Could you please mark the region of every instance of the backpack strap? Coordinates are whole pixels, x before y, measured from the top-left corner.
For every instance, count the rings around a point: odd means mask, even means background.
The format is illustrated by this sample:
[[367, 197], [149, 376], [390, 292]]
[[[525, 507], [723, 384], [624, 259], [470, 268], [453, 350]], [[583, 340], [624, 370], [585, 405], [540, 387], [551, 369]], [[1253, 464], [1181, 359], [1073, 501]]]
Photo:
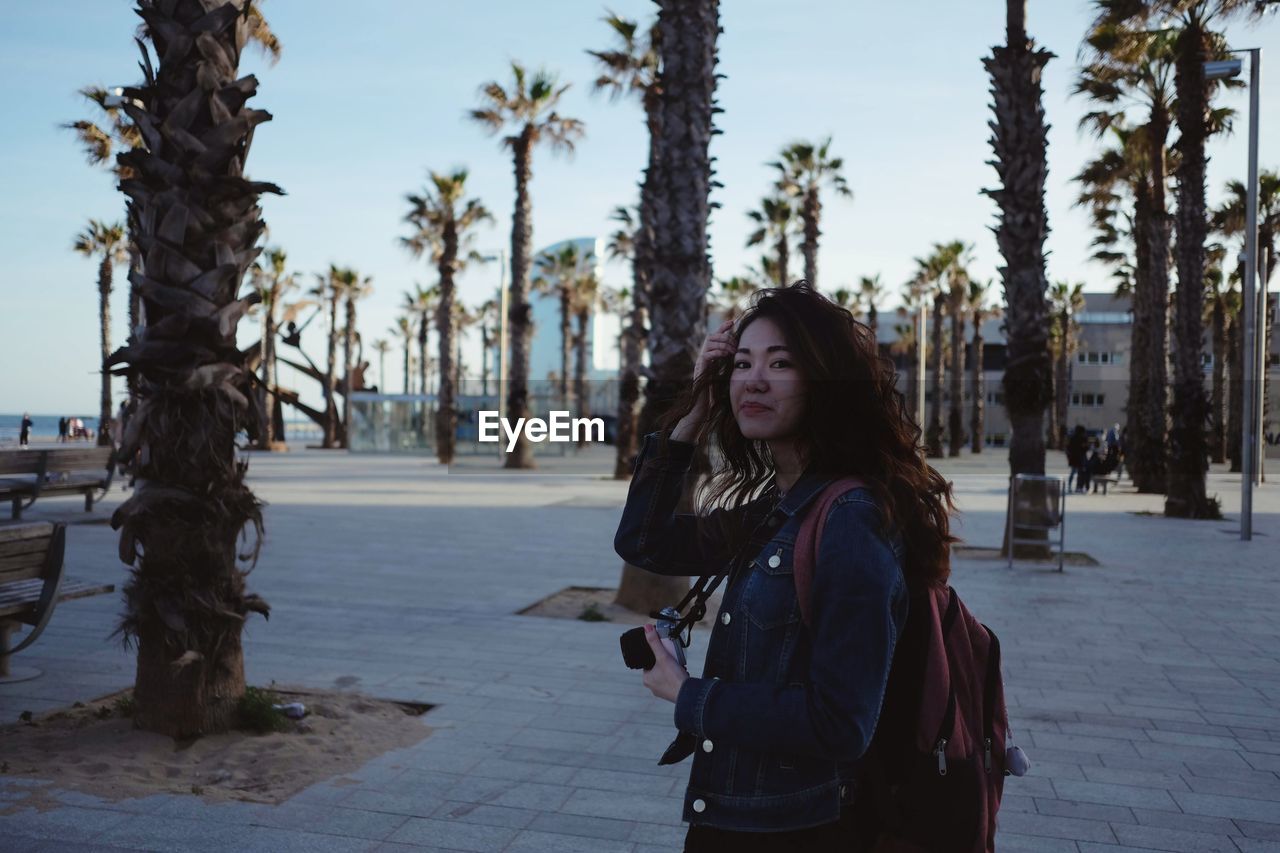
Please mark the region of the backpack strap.
[[818, 550], [829, 511], [837, 499], [852, 489], [865, 487], [865, 482], [858, 477], [851, 476], [838, 479], [827, 486], [819, 496], [810, 504], [798, 533], [793, 558], [793, 576], [803, 624], [811, 626], [811, 591], [813, 577], [818, 555]]

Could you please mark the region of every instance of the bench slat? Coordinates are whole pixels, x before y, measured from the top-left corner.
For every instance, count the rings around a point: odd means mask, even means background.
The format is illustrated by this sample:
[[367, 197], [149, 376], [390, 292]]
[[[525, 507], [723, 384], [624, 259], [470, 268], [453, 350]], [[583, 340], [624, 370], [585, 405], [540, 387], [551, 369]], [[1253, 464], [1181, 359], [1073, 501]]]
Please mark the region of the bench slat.
[[54, 525], [49, 522], [22, 522], [11, 524], [0, 523], [0, 543], [5, 543], [31, 539], [52, 537], [54, 530]]
[[44, 560], [29, 565], [4, 568], [0, 568], [0, 589], [12, 582], [18, 582], [30, 579], [41, 579], [44, 575]]
[[32, 450], [0, 451], [0, 474], [12, 474], [33, 473], [38, 470], [44, 451]]
[[[13, 616], [33, 607], [39, 599], [44, 583], [38, 580], [28, 580], [0, 586], [0, 618]], [[69, 577], [64, 577], [58, 598], [58, 602], [113, 592], [116, 585]]]

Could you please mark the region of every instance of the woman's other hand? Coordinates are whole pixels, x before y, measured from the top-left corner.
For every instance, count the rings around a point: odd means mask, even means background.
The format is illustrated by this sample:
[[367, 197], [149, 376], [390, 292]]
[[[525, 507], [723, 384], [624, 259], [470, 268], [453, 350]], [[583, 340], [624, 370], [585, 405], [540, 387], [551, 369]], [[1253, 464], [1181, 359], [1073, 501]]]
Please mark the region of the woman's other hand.
[[655, 696], [674, 703], [681, 687], [690, 674], [680, 665], [664, 645], [653, 624], [644, 625], [646, 639], [655, 656], [656, 662], [654, 666], [644, 672], [643, 683]]

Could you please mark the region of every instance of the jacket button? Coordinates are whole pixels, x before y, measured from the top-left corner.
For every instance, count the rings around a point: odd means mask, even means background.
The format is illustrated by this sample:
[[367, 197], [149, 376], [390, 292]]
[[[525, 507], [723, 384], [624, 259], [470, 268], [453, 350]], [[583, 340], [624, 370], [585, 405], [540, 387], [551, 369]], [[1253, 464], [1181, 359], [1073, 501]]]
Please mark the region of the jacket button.
[[769, 567], [773, 568], [777, 568], [781, 563], [781, 559], [779, 555], [775, 554], [768, 559], [768, 563]]
[[708, 753], [712, 752], [713, 748], [713, 742], [709, 739], [705, 739], [702, 744], [703, 751]]
[[695, 812], [700, 814], [704, 812], [706, 808], [705, 802], [701, 799], [695, 799], [692, 804], [692, 808]]
[[727, 612], [723, 612], [720, 617], [721, 624], [725, 625], [729, 625], [731, 621], [731, 615]]

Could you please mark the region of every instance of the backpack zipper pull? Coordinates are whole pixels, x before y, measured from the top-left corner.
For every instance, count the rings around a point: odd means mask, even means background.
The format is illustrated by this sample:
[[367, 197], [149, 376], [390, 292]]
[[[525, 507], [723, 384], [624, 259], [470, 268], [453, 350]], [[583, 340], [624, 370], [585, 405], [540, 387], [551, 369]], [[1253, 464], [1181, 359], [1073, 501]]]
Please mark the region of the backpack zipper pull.
[[939, 775], [945, 776], [947, 772], [945, 750], [947, 743], [947, 739], [940, 738], [934, 752], [937, 757]]
[[991, 738], [985, 738], [985, 746], [984, 765], [986, 772], [990, 773], [991, 767], [992, 743]]

